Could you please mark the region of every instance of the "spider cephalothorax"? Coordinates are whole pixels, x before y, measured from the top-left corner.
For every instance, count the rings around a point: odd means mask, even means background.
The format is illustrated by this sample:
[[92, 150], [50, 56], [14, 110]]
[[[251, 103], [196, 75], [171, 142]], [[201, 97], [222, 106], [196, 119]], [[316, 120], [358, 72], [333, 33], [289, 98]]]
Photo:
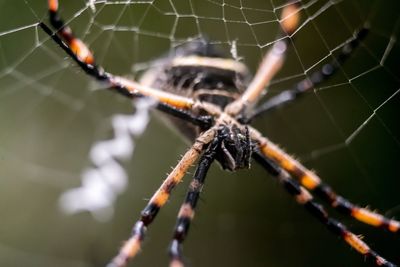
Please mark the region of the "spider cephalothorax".
[[181, 159], [149, 201], [135, 225], [129, 238], [109, 265], [111, 267], [122, 267], [139, 252], [148, 227], [155, 218], [159, 211], [167, 202], [172, 190], [182, 179], [192, 164], [198, 159], [197, 167], [180, 210], [169, 251], [171, 267], [183, 267], [182, 244], [186, 237], [209, 168], [216, 159], [224, 168], [231, 171], [249, 167], [251, 157], [280, 182], [290, 195], [331, 231], [371, 262], [378, 266], [392, 267], [397, 266], [382, 257], [343, 224], [330, 216], [323, 206], [314, 199], [312, 193], [318, 196], [333, 208], [362, 222], [377, 227], [384, 228], [391, 232], [400, 233], [400, 222], [361, 207], [340, 196], [319, 177], [281, 149], [249, 124], [251, 118], [291, 102], [331, 76], [358, 45], [368, 31], [364, 28], [360, 30], [347, 42], [343, 46], [339, 56], [292, 87], [273, 97], [257, 107], [255, 105], [275, 75], [282, 67], [290, 38], [295, 32], [299, 23], [300, 1], [291, 0], [283, 6], [281, 20], [282, 34], [266, 53], [255, 75], [251, 80], [246, 67], [236, 60], [223, 57], [213, 46], [202, 40], [177, 48], [170, 56], [161, 58], [143, 77], [139, 83], [107, 72], [95, 64], [94, 58], [86, 45], [73, 35], [72, 30], [63, 22], [58, 14], [58, 0], [49, 0], [50, 21], [57, 33], [52, 33], [51, 29], [43, 23], [38, 24], [88, 75], [106, 84], [112, 89], [125, 96], [132, 97], [145, 96], [157, 100], [157, 108], [174, 117], [173, 122], [193, 144]]
[[219, 147], [218, 147], [216, 155], [216, 160], [221, 164], [222, 168], [227, 170], [234, 171], [243, 168], [250, 168], [250, 160], [252, 152], [252, 147], [251, 140], [249, 134], [248, 128], [244, 126], [244, 131], [235, 125], [231, 126], [222, 125], [223, 129], [222, 133], [223, 137]]
[[153, 67], [148, 70], [141, 78], [141, 83], [180, 95], [193, 97], [203, 101], [211, 102], [223, 108], [230, 102], [237, 98], [245, 89], [251, 77], [247, 67], [243, 64], [233, 59], [228, 57], [217, 47], [205, 39], [201, 38], [189, 42], [179, 46], [171, 53], [153, 62]]

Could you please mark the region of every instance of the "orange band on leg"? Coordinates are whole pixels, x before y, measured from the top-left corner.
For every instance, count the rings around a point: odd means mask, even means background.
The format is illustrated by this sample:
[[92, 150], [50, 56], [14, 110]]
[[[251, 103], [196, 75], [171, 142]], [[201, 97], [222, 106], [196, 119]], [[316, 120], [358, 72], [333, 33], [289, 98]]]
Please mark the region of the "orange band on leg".
[[389, 223], [388, 229], [392, 232], [398, 232], [400, 229], [400, 223], [399, 221], [391, 220]]
[[292, 34], [296, 29], [298, 25], [300, 20], [299, 5], [298, 3], [291, 3], [283, 9], [281, 16], [281, 26], [283, 30], [284, 31], [288, 34]]
[[358, 237], [354, 234], [350, 232], [346, 232], [343, 237], [346, 242], [352, 247], [360, 253], [364, 255], [368, 253], [370, 250], [369, 246]]
[[94, 64], [94, 59], [93, 55], [85, 44], [80, 40], [76, 38], [73, 38], [69, 44], [71, 50], [75, 53], [79, 60], [87, 64]]
[[358, 220], [367, 224], [369, 224], [373, 226], [379, 226], [383, 224], [384, 222], [384, 218], [382, 215], [374, 213], [373, 212], [363, 208], [358, 208], [353, 210], [352, 211], [352, 216]]
[[55, 12], [58, 10], [58, 1], [56, 0], [48, 0], [48, 4], [49, 8], [50, 11]]

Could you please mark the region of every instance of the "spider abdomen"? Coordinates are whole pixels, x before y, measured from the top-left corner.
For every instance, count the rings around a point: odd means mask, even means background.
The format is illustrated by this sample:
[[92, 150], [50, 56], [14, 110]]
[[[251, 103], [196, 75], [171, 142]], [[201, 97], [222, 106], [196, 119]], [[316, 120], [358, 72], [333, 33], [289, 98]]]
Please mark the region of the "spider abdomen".
[[[140, 81], [144, 85], [192, 98], [199, 101], [211, 103], [223, 108], [236, 99], [244, 92], [251, 76], [246, 66], [242, 63], [230, 58], [224, 57], [224, 54], [215, 47], [204, 40], [200, 39], [181, 46], [175, 49], [173, 53], [158, 60], [154, 61], [154, 66], [144, 73]], [[192, 140], [199, 134], [199, 129], [194, 126], [175, 118], [168, 116], [168, 118], [187, 139]], [[193, 114], [196, 115], [204, 115], [202, 114]]]

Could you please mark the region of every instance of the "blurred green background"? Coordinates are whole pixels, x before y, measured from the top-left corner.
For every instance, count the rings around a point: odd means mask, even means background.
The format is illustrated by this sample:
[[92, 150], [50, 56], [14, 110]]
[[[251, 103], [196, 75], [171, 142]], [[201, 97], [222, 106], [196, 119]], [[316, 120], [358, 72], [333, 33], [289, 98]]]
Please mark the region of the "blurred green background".
[[[90, 165], [88, 153], [93, 142], [111, 137], [110, 118], [115, 113], [132, 113], [131, 103], [123, 98], [102, 89], [80, 70], [36, 25], [39, 20], [47, 21], [46, 0], [3, 1], [0, 7], [0, 266], [103, 266], [115, 254], [146, 202], [187, 147], [186, 143], [158, 119], [159, 115], [155, 113], [146, 133], [135, 141], [136, 147], [132, 160], [124, 163], [130, 177], [129, 188], [118, 198], [113, 219], [106, 223], [99, 223], [86, 213], [70, 216], [62, 214], [58, 207], [58, 199], [63, 191], [81, 185], [80, 172]], [[365, 22], [369, 22], [371, 30], [363, 44], [346, 63], [338, 74], [295, 104], [267, 115], [253, 123], [257, 128], [313, 169], [339, 192], [353, 201], [379, 210], [388, 216], [400, 218], [400, 129], [398, 124], [400, 97], [399, 90], [400, 67], [399, 24], [400, 5], [397, 0], [343, 1], [303, 1], [302, 23], [283, 69], [270, 86], [270, 95], [281, 91], [330, 60], [330, 56]], [[257, 165], [253, 164], [251, 169], [233, 173], [223, 172], [216, 164], [210, 171], [194, 223], [183, 248], [189, 266], [364, 266], [363, 258], [327, 230], [293, 201], [279, 185]], [[239, 57], [254, 71], [263, 54], [277, 36], [279, 25], [277, 21], [283, 1], [207, 0], [180, 1], [176, 0], [136, 1], [97, 1], [95, 13], [81, 1], [60, 1], [61, 12], [68, 23], [92, 48], [101, 64], [112, 73], [131, 75], [138, 77], [148, 62], [191, 37], [206, 36], [228, 53], [235, 41]], [[167, 250], [178, 210], [190, 178], [179, 186], [148, 232], [143, 251], [130, 266], [166, 266], [168, 261]], [[332, 216], [338, 217], [388, 259], [400, 264], [400, 242], [399, 237], [361, 224], [332, 211]]]

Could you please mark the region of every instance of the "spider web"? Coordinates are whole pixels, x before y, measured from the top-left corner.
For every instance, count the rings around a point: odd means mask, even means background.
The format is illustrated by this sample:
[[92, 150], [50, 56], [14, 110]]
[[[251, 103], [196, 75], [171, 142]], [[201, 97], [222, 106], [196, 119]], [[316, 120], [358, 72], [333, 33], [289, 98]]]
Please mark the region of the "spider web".
[[[59, 208], [59, 198], [70, 189], [82, 187], [82, 173], [93, 165], [88, 155], [93, 144], [113, 138], [112, 119], [115, 114], [131, 115], [138, 112], [129, 101], [106, 90], [86, 76], [38, 27], [38, 21], [48, 22], [46, 1], [0, 1], [0, 214], [0, 266], [104, 266], [127, 236], [142, 207], [186, 148], [187, 144], [154, 114], [144, 134], [133, 137], [134, 153], [130, 160], [120, 161], [129, 179], [126, 187], [115, 195], [111, 204], [114, 214], [108, 222], [98, 222], [88, 213], [66, 214]], [[398, 120], [400, 97], [400, 82], [399, 5], [396, 0], [384, 1], [320, 1], [302, 1], [302, 22], [292, 38], [291, 48], [282, 70], [273, 81], [265, 98], [288, 88], [331, 60], [362, 25], [369, 23], [370, 33], [336, 75], [293, 104], [256, 120], [253, 125], [298, 158], [342, 194], [356, 203], [378, 209], [388, 216], [400, 218], [400, 199], [399, 195], [400, 131]], [[273, 44], [279, 31], [279, 17], [285, 1], [214, 0], [82, 1], [60, 1], [61, 14], [77, 35], [90, 45], [99, 63], [112, 73], [138, 78], [142, 72], [151, 66], [151, 61], [178, 45], [200, 37], [206, 37], [229, 55], [247, 64], [254, 73], [265, 51]], [[203, 199], [185, 246], [188, 266], [364, 266], [362, 258], [307, 214], [260, 168], [254, 164], [251, 170], [228, 174], [212, 167], [203, 195]], [[179, 206], [185, 192], [186, 181], [176, 189], [168, 205], [163, 209], [150, 229], [143, 253], [135, 260], [136, 266], [165, 266], [168, 261], [166, 252]], [[377, 229], [362, 225], [332, 211], [332, 215], [341, 219], [356, 233], [365, 234], [367, 243], [391, 260], [400, 263], [398, 238]]]

